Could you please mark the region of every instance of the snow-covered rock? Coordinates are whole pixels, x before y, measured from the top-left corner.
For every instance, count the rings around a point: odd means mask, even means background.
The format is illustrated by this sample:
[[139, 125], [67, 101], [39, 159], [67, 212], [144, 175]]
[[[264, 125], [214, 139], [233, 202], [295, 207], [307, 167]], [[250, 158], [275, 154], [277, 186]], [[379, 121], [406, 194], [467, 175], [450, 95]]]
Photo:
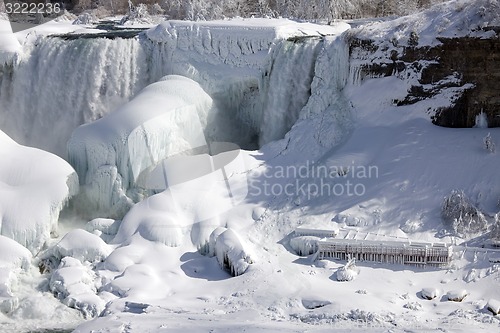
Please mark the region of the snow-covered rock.
[[57, 224], [60, 212], [68, 200], [78, 192], [78, 178], [72, 167], [62, 159], [49, 153], [36, 149], [19, 145], [0, 130], [0, 182], [0, 234], [13, 239], [34, 253], [38, 252], [42, 248], [53, 233], [57, 233]]
[[496, 315], [500, 314], [500, 301], [499, 301], [495, 299], [490, 299], [485, 307], [490, 311], [495, 315]]
[[468, 295], [467, 291], [464, 289], [458, 289], [456, 290], [452, 290], [448, 292], [446, 296], [449, 301], [460, 302]]
[[49, 285], [50, 290], [68, 306], [80, 310], [86, 318], [96, 316], [105, 308], [105, 302], [96, 295], [97, 289], [95, 282], [96, 278], [95, 274], [89, 267], [82, 265], [79, 261], [70, 257], [66, 257], [61, 260], [59, 268], [53, 272], [50, 278]]
[[168, 76], [148, 86], [131, 101], [117, 110], [94, 122], [80, 127], [75, 130], [68, 145], [69, 160], [79, 174], [82, 187], [81, 203], [79, 209], [88, 215], [103, 215], [109, 217], [122, 217], [135, 201], [139, 200], [146, 190], [162, 189], [166, 188], [167, 179], [163, 179], [161, 184], [149, 184], [149, 173], [167, 157], [207, 145], [203, 134], [210, 113], [215, 112], [212, 100], [195, 81], [179, 76]]
[[437, 297], [439, 293], [438, 289], [434, 288], [424, 288], [421, 290], [421, 294], [422, 298], [429, 300], [431, 300]]
[[234, 230], [228, 229], [219, 235], [216, 239], [216, 254], [217, 260], [222, 268], [226, 269], [230, 272], [232, 276], [239, 276], [246, 272], [249, 266], [253, 261], [246, 249], [244, 247], [241, 240]]

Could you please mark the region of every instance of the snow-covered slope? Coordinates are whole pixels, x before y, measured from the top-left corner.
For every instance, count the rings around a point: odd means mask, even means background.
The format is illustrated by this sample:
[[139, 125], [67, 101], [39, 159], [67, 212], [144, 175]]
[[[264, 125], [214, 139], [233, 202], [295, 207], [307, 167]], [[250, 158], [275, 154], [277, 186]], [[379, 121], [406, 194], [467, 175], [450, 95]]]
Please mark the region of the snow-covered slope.
[[0, 131], [0, 192], [0, 228], [1, 234], [13, 239], [34, 253], [38, 252], [50, 238], [51, 233], [57, 234], [57, 225], [60, 212], [68, 200], [78, 192], [78, 178], [74, 170], [67, 162], [56, 156], [40, 150], [19, 145], [11, 139], [4, 133]]

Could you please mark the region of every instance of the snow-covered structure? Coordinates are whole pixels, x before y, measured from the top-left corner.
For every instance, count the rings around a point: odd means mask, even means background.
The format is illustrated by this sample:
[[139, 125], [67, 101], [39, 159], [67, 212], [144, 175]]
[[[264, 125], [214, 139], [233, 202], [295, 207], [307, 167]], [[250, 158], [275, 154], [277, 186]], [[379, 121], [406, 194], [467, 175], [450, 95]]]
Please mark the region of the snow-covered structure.
[[452, 257], [452, 248], [449, 244], [439, 243], [413, 242], [377, 241], [342, 239], [319, 240], [318, 259], [331, 258], [343, 260], [354, 258], [359, 261], [369, 261], [394, 264], [413, 265], [425, 267], [430, 266], [442, 267], [448, 265]]
[[52, 235], [57, 233], [57, 225], [60, 212], [69, 199], [79, 191], [78, 178], [72, 167], [59, 157], [41, 150], [19, 145], [0, 130], [0, 234], [16, 241], [27, 248], [33, 253], [38, 252]]
[[289, 245], [299, 256], [303, 256], [312, 254], [317, 252], [318, 248], [318, 242], [320, 238], [313, 236], [298, 236], [290, 239]]

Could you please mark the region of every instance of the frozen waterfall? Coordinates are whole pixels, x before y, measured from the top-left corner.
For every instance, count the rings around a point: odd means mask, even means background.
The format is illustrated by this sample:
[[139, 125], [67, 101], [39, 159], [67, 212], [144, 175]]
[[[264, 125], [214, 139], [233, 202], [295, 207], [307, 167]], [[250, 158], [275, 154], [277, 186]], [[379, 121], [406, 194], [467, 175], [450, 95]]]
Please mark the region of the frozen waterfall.
[[106, 113], [127, 101], [147, 84], [146, 72], [144, 68], [146, 62], [145, 53], [137, 39], [110, 39], [100, 38], [67, 40], [56, 37], [43, 37], [29, 48], [16, 64], [0, 69], [0, 127], [17, 142], [49, 151], [63, 157], [66, 156], [66, 144], [74, 128], [80, 125], [100, 118]]

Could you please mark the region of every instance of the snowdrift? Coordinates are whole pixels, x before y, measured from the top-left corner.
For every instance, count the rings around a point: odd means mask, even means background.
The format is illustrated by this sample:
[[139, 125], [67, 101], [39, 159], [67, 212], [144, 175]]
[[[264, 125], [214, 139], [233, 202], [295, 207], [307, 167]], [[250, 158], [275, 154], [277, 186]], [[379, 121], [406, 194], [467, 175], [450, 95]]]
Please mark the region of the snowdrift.
[[147, 87], [131, 101], [117, 110], [94, 122], [80, 127], [75, 130], [68, 144], [69, 160], [80, 176], [82, 191], [80, 198], [79, 210], [88, 215], [96, 217], [122, 217], [135, 201], [139, 201], [147, 191], [166, 188], [167, 179], [163, 180], [160, 188], [148, 187], [149, 174], [158, 164], [168, 157], [205, 146], [206, 142], [204, 134], [209, 116], [216, 111], [213, 106], [212, 100], [197, 83], [187, 78], [176, 76], [168, 76]]
[[60, 211], [68, 200], [78, 192], [78, 178], [72, 167], [59, 157], [40, 150], [19, 145], [2, 132], [0, 131], [0, 187], [0, 234], [13, 239], [34, 253], [40, 250], [53, 233], [57, 233], [57, 223]]

